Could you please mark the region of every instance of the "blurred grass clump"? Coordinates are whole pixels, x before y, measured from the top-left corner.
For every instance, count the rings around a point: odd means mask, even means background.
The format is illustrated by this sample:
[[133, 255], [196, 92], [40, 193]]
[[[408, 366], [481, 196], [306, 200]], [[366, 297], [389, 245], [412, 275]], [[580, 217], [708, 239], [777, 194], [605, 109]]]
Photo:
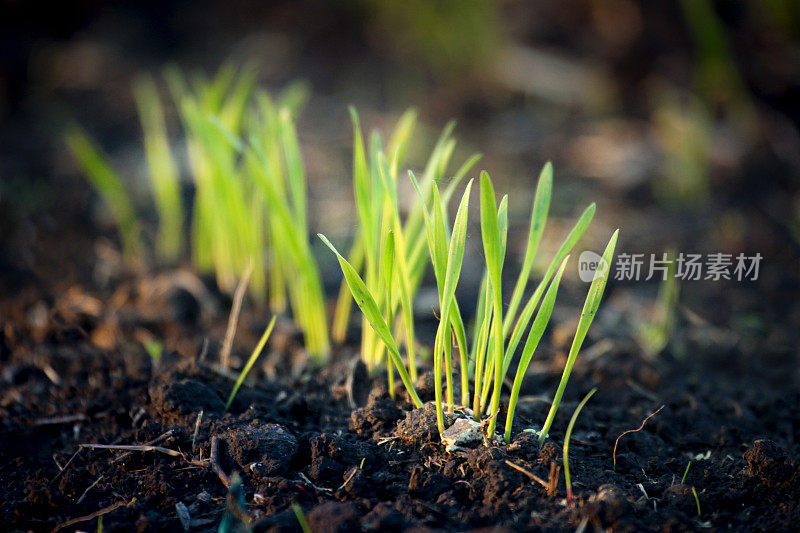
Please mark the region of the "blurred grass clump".
[[[323, 361], [329, 352], [328, 330], [321, 279], [309, 245], [305, 173], [293, 120], [308, 97], [304, 84], [293, 83], [275, 98], [255, 86], [258, 71], [250, 66], [238, 69], [228, 62], [212, 78], [197, 73], [187, 76], [175, 67], [164, 72], [171, 97], [182, 124], [188, 170], [194, 190], [193, 204], [185, 207], [176, 149], [171, 145], [166, 126], [165, 112], [155, 79], [146, 76], [137, 81], [134, 88], [142, 129], [151, 189], [159, 220], [155, 249], [160, 263], [173, 264], [183, 256], [186, 211], [191, 213], [191, 261], [202, 272], [213, 273], [221, 290], [232, 293], [241, 274], [253, 263], [250, 291], [256, 302], [268, 301], [273, 312], [283, 313], [291, 306], [295, 320], [304, 334], [308, 353]], [[146, 251], [136, 210], [122, 178], [88, 135], [76, 126], [67, 133], [67, 143], [91, 183], [109, 205], [118, 225], [126, 258], [132, 265], [146, 262]]]

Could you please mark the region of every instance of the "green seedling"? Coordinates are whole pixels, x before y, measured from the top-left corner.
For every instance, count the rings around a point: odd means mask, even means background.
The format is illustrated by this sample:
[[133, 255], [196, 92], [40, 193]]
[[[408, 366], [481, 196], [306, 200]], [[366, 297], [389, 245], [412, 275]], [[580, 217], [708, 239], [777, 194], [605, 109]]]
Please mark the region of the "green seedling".
[[277, 317], [273, 315], [273, 317], [265, 330], [256, 346], [241, 371], [227, 400], [225, 408], [227, 411], [232, 403], [239, 389], [243, 383], [247, 375], [252, 368], [263, 349], [272, 332]]
[[681, 484], [684, 484], [689, 471], [689, 469], [692, 463], [690, 460], [687, 464], [686, 468], [681, 481]]
[[183, 210], [179, 172], [172, 155], [165, 121], [163, 108], [155, 81], [148, 75], [137, 80], [134, 87], [134, 93], [142, 129], [146, 157], [151, 185], [159, 219], [159, 229], [156, 243], [158, 253], [161, 259], [168, 262], [176, 262], [180, 257], [183, 246]]
[[611, 268], [611, 264], [619, 230], [616, 230], [612, 236], [603, 254], [600, 264], [597, 268], [586, 299], [563, 373], [549, 412], [540, 436], [540, 445], [547, 437], [574, 365], [581, 347], [599, 306]]
[[416, 407], [421, 407], [422, 403], [416, 392], [400, 355], [399, 350], [390, 329], [381, 313], [379, 306], [357, 272], [338, 251], [323, 234], [318, 234], [319, 238], [335, 253], [342, 269], [346, 281], [355, 301], [370, 324], [385, 344], [391, 359], [398, 371], [405, 387]]
[[133, 263], [141, 262], [144, 248], [141, 239], [140, 227], [132, 201], [121, 179], [106, 160], [100, 151], [84, 132], [75, 126], [66, 136], [66, 142], [73, 155], [82, 167], [88, 179], [92, 185], [100, 194], [111, 210], [119, 230], [124, 255], [127, 260]]
[[301, 506], [297, 502], [292, 502], [291, 506], [294, 513], [297, 519], [299, 525], [303, 533], [311, 533], [310, 527]]
[[635, 334], [636, 341], [642, 349], [645, 356], [649, 359], [653, 359], [665, 349], [671, 340], [675, 326], [680, 288], [676, 276], [676, 265], [674, 252], [670, 251], [666, 255], [668, 262], [667, 273], [660, 285], [652, 319], [639, 325]]
[[[414, 319], [412, 304], [426, 265], [423, 212], [419, 201], [412, 202], [405, 218], [401, 217], [398, 186], [399, 169], [404, 165], [405, 157], [416, 122], [416, 111], [408, 110], [398, 122], [385, 149], [381, 135], [374, 131], [370, 134], [368, 144], [364, 142], [358, 114], [351, 108], [354, 133], [353, 154], [353, 187], [359, 223], [354, 242], [347, 256], [350, 263], [362, 276], [366, 285], [382, 308], [387, 296], [385, 274], [380, 266], [383, 234], [381, 228], [390, 228], [394, 234], [395, 246], [395, 265], [391, 282], [392, 327], [404, 340], [411, 379], [416, 380], [417, 372]], [[445, 177], [456, 143], [451, 137], [453, 123], [445, 127], [430, 156], [422, 176], [422, 181], [426, 199], [431, 200], [433, 183], [440, 184]], [[382, 364], [384, 347], [364, 317], [362, 324], [361, 355], [368, 368], [373, 369]], [[351, 310], [352, 298], [344, 280], [341, 286], [334, 316], [332, 337], [340, 343], [344, 338]], [[441, 198], [446, 205], [458, 184], [481, 156], [475, 154], [468, 158], [456, 171]]]
[[701, 509], [698, 495], [694, 486], [692, 486], [692, 492], [695, 500], [697, 512], [698, 516], [701, 516]]
[[161, 362], [163, 355], [164, 346], [161, 342], [154, 340], [150, 340], [142, 343], [143, 347], [150, 357], [150, 358], [155, 367]]
[[572, 489], [569, 466], [569, 443], [574, 426], [580, 412], [584, 406], [597, 390], [596, 388], [593, 388], [583, 399], [576, 408], [570, 420], [565, 434], [563, 448], [563, 461], [568, 507], [573, 508], [573, 496]]
[[[304, 335], [309, 354], [319, 363], [326, 361], [329, 351], [328, 327], [321, 279], [309, 242], [305, 174], [293, 119], [308, 95], [304, 85], [293, 84], [274, 100], [265, 92], [255, 88], [257, 70], [249, 66], [238, 70], [228, 63], [211, 79], [197, 74], [187, 77], [175, 68], [167, 69], [165, 77], [183, 128], [189, 172], [195, 190], [191, 224], [191, 256], [198, 270], [214, 274], [222, 291], [233, 292], [240, 274], [252, 259], [255, 266], [249, 288], [256, 303], [267, 300], [274, 313], [283, 313], [290, 302], [293, 315]], [[179, 174], [168, 139], [162, 105], [155, 82], [146, 76], [135, 83], [134, 91], [142, 127], [151, 187], [160, 222], [156, 244], [159, 258], [172, 263], [182, 255], [184, 209], [181, 198]], [[120, 179], [85, 135], [75, 129], [66, 139], [90, 180], [110, 206], [116, 218], [127, 257], [138, 260], [142, 250], [136, 213]]]

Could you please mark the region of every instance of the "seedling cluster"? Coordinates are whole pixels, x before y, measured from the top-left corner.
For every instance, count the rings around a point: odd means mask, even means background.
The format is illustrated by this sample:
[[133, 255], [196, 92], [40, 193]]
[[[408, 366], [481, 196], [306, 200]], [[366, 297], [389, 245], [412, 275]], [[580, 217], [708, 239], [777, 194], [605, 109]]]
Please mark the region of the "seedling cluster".
[[[485, 171], [479, 175], [480, 232], [485, 265], [469, 335], [456, 293], [465, 252], [473, 179], [465, 185], [451, 226], [448, 204], [481, 155], [472, 155], [450, 171], [456, 142], [452, 137], [453, 123], [445, 126], [419, 178], [409, 170], [408, 179], [415, 192], [409, 207], [401, 209], [399, 181], [417, 118], [412, 110], [402, 115], [385, 146], [381, 134], [373, 131], [365, 143], [357, 111], [350, 109], [353, 126], [353, 186], [359, 227], [346, 257], [322, 233], [318, 236], [336, 255], [344, 275], [331, 328], [334, 341], [344, 340], [354, 300], [363, 314], [361, 356], [371, 372], [385, 367], [392, 395], [397, 374], [414, 404], [422, 406], [414, 385], [419, 371], [413, 305], [429, 261], [439, 290], [439, 323], [432, 352], [437, 420], [440, 433], [445, 430], [445, 410], [452, 412], [457, 405], [470, 408], [476, 421], [488, 416], [489, 435], [494, 434], [503, 386], [513, 361], [517, 360], [505, 424], [504, 441], [509, 441], [523, 378], [549, 322], [569, 255], [594, 217], [594, 203], [584, 210], [529, 295], [534, 260], [547, 222], [552, 191], [553, 171], [549, 162], [541, 172], [532, 206], [526, 251], [506, 307], [503, 281], [509, 279], [507, 262], [508, 196], [497, 202], [493, 181]], [[255, 87], [256, 70], [225, 67], [214, 78], [186, 77], [176, 69], [167, 70], [166, 80], [183, 127], [188, 165], [195, 192], [191, 217], [191, 257], [199, 270], [215, 273], [220, 288], [232, 291], [239, 276], [253, 263], [251, 294], [278, 314], [290, 306], [311, 357], [323, 364], [330, 351], [329, 329], [319, 268], [310, 246], [304, 164], [293, 120], [306, 96], [301, 86], [292, 86], [276, 99]], [[168, 139], [165, 117], [155, 82], [145, 77], [135, 87], [152, 190], [160, 221], [156, 247], [162, 261], [176, 261], [181, 255], [184, 215], [179, 169]], [[139, 221], [123, 182], [87, 136], [77, 128], [69, 133], [67, 142], [92, 183], [110, 205], [117, 220], [126, 256], [135, 260], [143, 251]], [[614, 231], [589, 289], [561, 379], [539, 439], [546, 439], [579, 352], [602, 298], [618, 236]], [[247, 365], [252, 365], [269, 333], [270, 327]], [[229, 400], [229, 405], [247, 371], [246, 367]]]
[[[437, 422], [441, 434], [445, 428], [444, 409], [452, 413], [455, 406], [455, 368], [452, 353], [454, 347], [459, 351], [461, 406], [471, 406], [475, 420], [489, 416], [489, 434], [494, 433], [502, 387], [525, 331], [527, 335], [515, 374], [505, 426], [504, 440], [509, 443], [516, 404], [526, 370], [550, 319], [569, 253], [586, 230], [594, 214], [595, 204], [588, 206], [551, 261], [543, 277], [520, 311], [520, 307], [547, 218], [552, 188], [552, 166], [548, 163], [542, 171], [533, 204], [526, 254], [508, 308], [504, 310], [502, 284], [508, 228], [507, 196], [497, 204], [492, 180], [485, 171], [480, 176], [480, 222], [485, 261], [485, 271], [476, 307], [477, 315], [472, 330], [472, 344], [468, 349], [466, 330], [455, 292], [463, 262], [472, 180], [464, 188], [452, 228], [448, 222], [447, 205], [452, 186], [442, 195], [436, 181], [419, 183], [411, 171], [409, 177], [417, 193], [422, 212], [429, 259], [432, 263], [438, 289], [440, 317], [433, 350], [434, 384]], [[351, 293], [373, 330], [384, 343], [391, 360], [415, 406], [422, 405], [392, 328], [394, 322], [393, 307], [384, 303], [391, 301], [392, 294], [410, 284], [398, 256], [403, 257], [405, 246], [398, 247], [398, 234], [402, 235], [403, 227], [396, 222], [381, 225], [383, 236], [375, 254], [376, 270], [384, 275], [376, 290], [370, 289], [353, 266], [325, 236], [319, 236], [336, 255]], [[540, 442], [546, 439], [576, 359], [598, 307], [607, 281], [618, 232], [613, 233], [589, 289], [564, 370], [549, 413], [540, 433]], [[389, 197], [387, 211], [396, 219], [396, 198]], [[378, 170], [390, 178], [386, 158], [378, 158], [385, 163]], [[442, 377], [444, 373], [446, 392], [445, 400]], [[393, 369], [388, 374], [391, 389]]]

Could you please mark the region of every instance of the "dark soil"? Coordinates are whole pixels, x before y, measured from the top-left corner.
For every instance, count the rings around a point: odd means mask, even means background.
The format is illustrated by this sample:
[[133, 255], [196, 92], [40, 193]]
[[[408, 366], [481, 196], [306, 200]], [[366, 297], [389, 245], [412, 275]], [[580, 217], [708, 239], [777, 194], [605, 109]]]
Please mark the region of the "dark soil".
[[[666, 355], [651, 364], [620, 348], [577, 365], [550, 440], [540, 449], [535, 435], [521, 429], [544, 419], [548, 404], [535, 395], [520, 403], [513, 441], [508, 446], [487, 442], [448, 454], [440, 443], [432, 403], [414, 411], [399, 388], [397, 402], [390, 400], [382, 375], [371, 379], [347, 350], [339, 350], [331, 367], [317, 371], [297, 363], [297, 336], [284, 321], [249, 386], [242, 388], [228, 413], [223, 407], [233, 381], [215, 370], [218, 346], [202, 339], [221, 339], [224, 319], [200, 319], [200, 303], [187, 291], [171, 289], [152, 300], [136, 278], [121, 281], [113, 294], [73, 289], [46, 295], [24, 290], [3, 303], [0, 474], [5, 481], [0, 489], [4, 529], [13, 531], [94, 530], [98, 519], [74, 520], [104, 511], [103, 531], [216, 530], [227, 511], [231, 524], [250, 518], [256, 531], [296, 531], [300, 527], [290, 505], [300, 504], [313, 531], [475, 530], [479, 529], [571, 531], [582, 528], [622, 531], [663, 530], [790, 531], [800, 518], [800, 393], [793, 385], [796, 368], [781, 368], [780, 358], [755, 362], [736, 351], [677, 360]], [[582, 413], [571, 441], [570, 458], [576, 500], [574, 509], [566, 506], [560, 439], [576, 402], [594, 385], [600, 389]], [[557, 382], [563, 355], [559, 349], [528, 379], [525, 394], [549, 395]], [[155, 365], [141, 345], [142, 331], [158, 334], [168, 344], [161, 362]], [[243, 316], [239, 344], [243, 355], [261, 325], [255, 317]], [[81, 448], [84, 443], [159, 446], [153, 452]], [[237, 472], [244, 506], [229, 501], [226, 484]], [[614, 441], [663, 405], [641, 431], [624, 434], [613, 457]], [[550, 488], [536, 482], [523, 471], [550, 482]], [[429, 391], [420, 386], [424, 402], [432, 399]]]

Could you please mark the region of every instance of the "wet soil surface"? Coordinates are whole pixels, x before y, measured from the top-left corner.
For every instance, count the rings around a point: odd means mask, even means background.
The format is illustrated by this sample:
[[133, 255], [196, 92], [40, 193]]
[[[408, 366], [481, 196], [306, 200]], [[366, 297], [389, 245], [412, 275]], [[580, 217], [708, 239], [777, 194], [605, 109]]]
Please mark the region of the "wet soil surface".
[[[300, 506], [312, 531], [492, 530], [497, 531], [691, 531], [789, 531], [800, 521], [800, 392], [795, 385], [798, 370], [784, 357], [747, 357], [735, 348], [714, 354], [694, 352], [680, 360], [665, 355], [649, 363], [622, 346], [580, 358], [549, 440], [540, 449], [536, 435], [523, 429], [542, 423], [563, 364], [563, 350], [556, 347], [543, 354], [526, 382], [509, 446], [486, 438], [449, 452], [440, 442], [432, 402], [414, 410], [400, 389], [391, 401], [382, 375], [371, 378], [350, 350], [340, 349], [329, 368], [317, 370], [306, 367], [298, 337], [287, 322], [280, 323], [269, 346], [227, 413], [224, 405], [235, 378], [215, 367], [226, 321], [207, 317], [229, 304], [184, 271], [121, 279], [114, 290], [92, 292], [75, 286], [49, 294], [22, 289], [2, 303], [3, 328], [0, 332], [0, 468], [3, 529], [12, 531], [97, 530], [100, 515], [103, 531], [215, 531], [224, 520], [226, 531], [298, 531], [300, 526], [292, 505]], [[599, 389], [579, 417], [569, 449], [575, 506], [566, 504], [561, 439], [576, 403], [595, 385]], [[264, 324], [256, 313], [242, 316], [233, 359], [239, 366]], [[167, 344], [156, 364], [143, 346], [156, 337]], [[433, 399], [424, 374], [418, 386], [424, 402]]]

